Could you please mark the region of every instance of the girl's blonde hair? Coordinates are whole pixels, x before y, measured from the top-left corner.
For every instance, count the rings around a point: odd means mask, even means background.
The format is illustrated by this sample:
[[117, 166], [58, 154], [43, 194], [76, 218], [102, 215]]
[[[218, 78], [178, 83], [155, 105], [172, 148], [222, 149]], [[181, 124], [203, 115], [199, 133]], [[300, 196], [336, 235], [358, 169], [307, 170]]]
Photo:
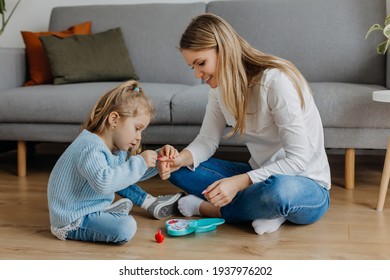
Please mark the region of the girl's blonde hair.
[[308, 83], [297, 68], [290, 62], [286, 60], [272, 55], [266, 54], [254, 48], [240, 36], [237, 33], [225, 20], [218, 16], [206, 13], [193, 18], [191, 22], [182, 35], [180, 42], [180, 50], [189, 50], [198, 51], [210, 49], [216, 49], [218, 58], [217, 66], [218, 74], [217, 78], [223, 102], [230, 112], [236, 119], [236, 124], [229, 136], [237, 134], [242, 135], [245, 130], [245, 122], [247, 111], [249, 96], [248, 88], [254, 77], [261, 75], [266, 69], [273, 68], [281, 69], [290, 79], [299, 95], [302, 108], [304, 105], [304, 100], [302, 87]]
[[[96, 104], [92, 110], [88, 118], [83, 124], [83, 128], [93, 133], [99, 134], [104, 132], [110, 125], [108, 120], [109, 116], [112, 112], [117, 112], [120, 117], [136, 117], [140, 112], [148, 114], [152, 117], [154, 116], [154, 108], [149, 98], [145, 95], [143, 90], [138, 82], [134, 80], [130, 80], [125, 82], [104, 94]], [[132, 154], [136, 154], [140, 152], [141, 148], [141, 143], [129, 151]]]

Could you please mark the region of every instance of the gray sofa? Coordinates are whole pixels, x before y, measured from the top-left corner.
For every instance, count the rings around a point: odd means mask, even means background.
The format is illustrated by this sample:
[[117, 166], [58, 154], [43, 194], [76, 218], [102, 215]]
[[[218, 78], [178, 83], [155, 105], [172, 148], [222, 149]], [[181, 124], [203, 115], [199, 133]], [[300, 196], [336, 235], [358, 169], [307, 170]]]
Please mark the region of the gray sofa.
[[[353, 188], [355, 149], [385, 149], [390, 130], [390, 109], [387, 104], [372, 102], [372, 91], [384, 89], [390, 85], [390, 75], [386, 75], [387, 57], [375, 54], [376, 45], [383, 40], [379, 33], [371, 35], [368, 41], [363, 38], [371, 24], [383, 22], [386, 12], [386, 0], [260, 0], [256, 1], [218, 1], [206, 3], [107, 5], [102, 5], [53, 8], [48, 30], [58, 31], [87, 20], [91, 20], [93, 33], [121, 26], [131, 59], [144, 89], [153, 100], [158, 112], [144, 135], [144, 143], [158, 145], [168, 143], [179, 145], [187, 145], [198, 133], [206, 107], [208, 87], [195, 78], [177, 48], [180, 36], [192, 17], [205, 12], [218, 14], [230, 22], [237, 31], [255, 47], [290, 60], [300, 69], [310, 83], [323, 121], [326, 148], [346, 149], [346, 188]], [[81, 124], [97, 99], [107, 90], [115, 86], [119, 82], [102, 82], [22, 87], [26, 77], [25, 49], [0, 49], [0, 140], [18, 140], [18, 174], [25, 175], [26, 166], [25, 141], [70, 142], [79, 134]], [[222, 146], [243, 146], [235, 139], [222, 141]]]

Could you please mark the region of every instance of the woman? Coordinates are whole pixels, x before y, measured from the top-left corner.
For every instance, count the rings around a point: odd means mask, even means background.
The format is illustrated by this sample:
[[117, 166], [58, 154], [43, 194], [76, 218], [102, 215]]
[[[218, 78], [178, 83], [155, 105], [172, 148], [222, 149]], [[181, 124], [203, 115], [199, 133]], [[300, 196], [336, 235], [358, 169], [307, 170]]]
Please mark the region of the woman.
[[[180, 50], [186, 62], [194, 71], [195, 77], [201, 79], [211, 87], [205, 117], [199, 134], [191, 144], [183, 150], [170, 168], [166, 167], [164, 178], [170, 177], [170, 181], [190, 194], [179, 200], [179, 209], [184, 216], [201, 215], [211, 217], [222, 217], [229, 223], [251, 221], [256, 233], [260, 234], [274, 232], [286, 221], [298, 224], [310, 224], [320, 219], [329, 208], [330, 170], [324, 147], [322, 123], [307, 82], [295, 66], [290, 62], [278, 57], [266, 54], [251, 47], [223, 18], [210, 14], [203, 14], [193, 19], [181, 37]], [[251, 155], [250, 163], [237, 163], [211, 158], [218, 146], [226, 125], [233, 127], [227, 137], [238, 135], [248, 148]]]

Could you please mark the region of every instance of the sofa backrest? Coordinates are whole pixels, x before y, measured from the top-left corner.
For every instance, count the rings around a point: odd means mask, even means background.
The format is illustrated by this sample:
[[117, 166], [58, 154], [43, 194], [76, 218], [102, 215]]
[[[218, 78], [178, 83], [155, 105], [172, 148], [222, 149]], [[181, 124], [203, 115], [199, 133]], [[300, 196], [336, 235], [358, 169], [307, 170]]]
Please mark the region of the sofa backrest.
[[100, 5], [54, 8], [51, 15], [49, 30], [61, 30], [78, 23], [88, 20], [92, 20], [92, 32], [99, 32], [121, 26], [130, 55], [141, 82], [154, 82], [188, 84], [199, 84], [186, 64], [177, 48], [182, 33], [192, 18], [207, 11], [221, 16], [229, 22], [237, 31], [244, 38], [252, 45], [261, 50], [290, 60], [299, 68], [309, 82], [338, 82], [386, 85], [386, 57], [376, 53], [376, 47], [383, 39], [381, 32], [373, 32], [366, 41], [364, 37], [369, 27], [375, 23], [382, 23], [386, 13], [386, 0], [252, 0], [247, 1], [212, 1], [208, 3], [192, 3], [170, 4], [165, 3], [120, 5]]
[[340, 82], [385, 85], [385, 78], [386, 56], [376, 54], [376, 46], [385, 39], [381, 32], [373, 32], [366, 41], [365, 36], [368, 29], [375, 23], [383, 24], [386, 12], [386, 0], [257, 0], [255, 1], [222, 1], [210, 2], [207, 6], [207, 12], [216, 14], [224, 18], [235, 28], [237, 32], [253, 46], [261, 50], [290, 60], [300, 69], [309, 82]]
[[49, 30], [56, 31], [66, 29], [70, 26], [86, 21], [92, 21], [92, 33], [101, 32], [111, 28], [121, 27], [128, 50], [135, 69], [142, 82], [153, 82], [185, 84], [200, 84], [200, 81], [195, 79], [192, 72], [186, 64], [182, 56], [177, 48], [181, 35], [193, 16], [206, 12], [206, 3], [193, 3], [191, 4], [143, 4], [121, 5], [99, 5], [68, 7], [57, 7], [52, 10], [49, 26]]

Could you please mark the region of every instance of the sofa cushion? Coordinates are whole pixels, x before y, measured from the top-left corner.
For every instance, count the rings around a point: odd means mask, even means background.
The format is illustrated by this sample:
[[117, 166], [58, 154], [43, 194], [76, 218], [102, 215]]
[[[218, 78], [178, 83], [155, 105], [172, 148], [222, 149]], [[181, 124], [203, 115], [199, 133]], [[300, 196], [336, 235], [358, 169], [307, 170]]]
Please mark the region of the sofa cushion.
[[[118, 85], [118, 82], [96, 82], [90, 83], [69, 84], [57, 86], [53, 85], [42, 85], [31, 87], [16, 88], [2, 91], [0, 95], [0, 123], [44, 123], [79, 124], [83, 123], [92, 108], [96, 102], [104, 93]], [[151, 98], [156, 110], [156, 114], [151, 123], [156, 124], [171, 124], [171, 101], [172, 97], [175, 93], [187, 90], [191, 86], [183, 85], [170, 84], [148, 83], [142, 83], [141, 85], [147, 95]]]
[[[383, 128], [388, 128], [388, 121], [390, 118], [390, 110], [387, 103], [376, 102], [372, 100], [372, 92], [375, 90], [382, 90], [386, 88], [378, 85], [369, 85], [338, 83], [311, 83], [310, 86], [312, 90], [314, 99], [320, 113], [324, 127], [347, 128], [364, 128], [368, 127]], [[174, 94], [172, 100], [172, 124], [184, 124], [188, 125], [201, 124], [203, 120], [208, 99], [208, 92], [209, 88], [206, 84], [192, 87]]]
[[156, 116], [151, 120], [151, 124], [165, 124], [172, 125], [172, 114], [171, 110], [172, 104], [172, 99], [174, 95], [180, 92], [184, 92], [191, 88], [191, 86], [178, 84], [158, 83], [149, 83], [145, 82], [140, 84], [145, 92], [151, 99], [153, 103], [156, 110]]
[[[207, 12], [214, 13], [222, 17], [230, 23], [242, 37], [255, 47], [265, 52], [273, 54], [292, 61], [304, 75], [309, 82], [336, 82], [385, 85], [386, 65], [386, 56], [376, 54], [376, 45], [383, 40], [381, 32], [370, 35], [370, 40], [364, 40], [364, 36], [370, 26], [385, 18], [386, 10], [386, 0], [355, 0], [351, 1], [325, 0], [281, 0], [277, 1], [263, 0], [256, 1], [229, 1], [211, 1], [207, 6]], [[353, 24], [352, 19], [357, 19]]]
[[93, 24], [92, 32], [95, 33], [119, 26], [122, 28], [123, 35], [133, 63], [141, 82], [149, 82], [179, 84], [185, 84], [189, 85], [200, 84], [200, 81], [194, 78], [193, 74], [183, 59], [181, 54], [177, 47], [179, 43], [180, 37], [191, 18], [205, 12], [206, 8], [206, 3], [188, 3], [184, 4], [162, 3], [150, 3], [146, 4], [118, 5], [100, 5], [68, 7], [57, 7], [52, 10], [49, 26], [51, 30], [61, 30], [65, 27], [76, 22], [91, 20]]
[[205, 84], [196, 86], [190, 87], [174, 94], [172, 100], [172, 124], [190, 124], [188, 125], [194, 124], [198, 125], [202, 123], [203, 119], [205, 113], [208, 100], [208, 94], [210, 87]]
[[62, 38], [76, 34], [91, 34], [91, 23], [92, 22], [88, 21], [83, 23], [78, 24], [71, 27], [66, 30], [57, 32], [37, 32], [21, 31], [22, 37], [24, 41], [25, 45], [29, 69], [30, 80], [25, 83], [26, 86], [42, 84], [49, 84], [53, 82], [50, 68], [43, 45], [39, 39], [40, 36], [45, 36], [54, 35]]
[[386, 88], [376, 85], [353, 84], [341, 83], [311, 83], [310, 86], [312, 90], [315, 101], [321, 116], [324, 127], [347, 128], [389, 128], [390, 113], [389, 104], [372, 101], [372, 92], [376, 90], [382, 90]]
[[40, 38], [44, 46], [51, 70], [55, 85], [70, 83], [100, 81], [122, 81], [130, 79], [139, 79], [135, 72], [125, 44], [123, 38], [122, 33], [120, 28], [107, 30], [107, 31], [89, 35], [76, 35], [65, 38], [53, 36], [45, 36]]

